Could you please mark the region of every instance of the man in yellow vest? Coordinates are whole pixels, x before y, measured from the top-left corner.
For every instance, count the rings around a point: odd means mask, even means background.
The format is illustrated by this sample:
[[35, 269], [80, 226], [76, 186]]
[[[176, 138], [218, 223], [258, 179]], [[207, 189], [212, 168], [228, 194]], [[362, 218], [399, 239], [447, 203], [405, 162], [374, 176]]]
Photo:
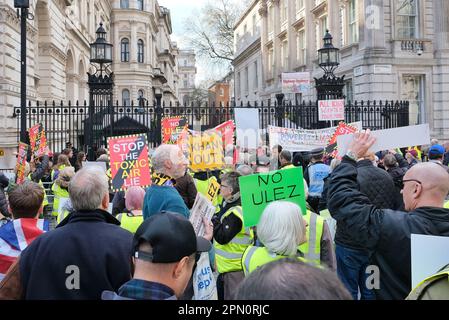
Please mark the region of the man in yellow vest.
[[215, 252], [216, 268], [220, 275], [217, 280], [217, 286], [219, 299], [227, 300], [231, 299], [236, 288], [243, 280], [244, 276], [241, 261], [243, 254], [248, 247], [253, 244], [254, 238], [253, 231], [249, 228], [245, 228], [241, 203], [238, 179], [241, 175], [236, 172], [231, 172], [222, 176], [220, 192], [224, 200], [219, 213], [215, 215], [212, 219], [214, 226], [214, 246]]
[[290, 151], [284, 149], [284, 150], [281, 151], [279, 155], [279, 160], [281, 164], [281, 169], [286, 169], [295, 168], [295, 167], [292, 163], [292, 155]]
[[52, 216], [57, 217], [58, 215], [60, 199], [65, 198], [69, 198], [68, 186], [72, 177], [76, 174], [73, 167], [66, 167], [60, 171], [58, 177], [52, 187], [52, 191], [54, 196]]

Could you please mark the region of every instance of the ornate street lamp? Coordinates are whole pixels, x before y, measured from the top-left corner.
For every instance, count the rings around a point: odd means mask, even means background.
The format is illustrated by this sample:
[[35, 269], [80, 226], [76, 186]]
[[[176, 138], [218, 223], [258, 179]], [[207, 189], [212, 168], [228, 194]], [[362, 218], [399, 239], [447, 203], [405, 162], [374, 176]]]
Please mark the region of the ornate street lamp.
[[[103, 27], [103, 23], [100, 23], [100, 25], [96, 32], [97, 38], [95, 42], [90, 44], [90, 63], [93, 64], [95, 63], [100, 65], [99, 71], [101, 77], [104, 70], [106, 73], [107, 64], [112, 64], [112, 50], [113, 44], [107, 43], [106, 38], [106, 32]], [[103, 69], [103, 65], [106, 65], [105, 69]]]
[[327, 29], [323, 41], [324, 39], [324, 44], [322, 48], [318, 50], [318, 64], [325, 74], [319, 79], [315, 78], [316, 87], [318, 100], [324, 100], [339, 99], [343, 98], [344, 76], [340, 77], [336, 77], [334, 74], [335, 69], [340, 65], [340, 58], [339, 49], [334, 47], [332, 43], [333, 38], [329, 32]]
[[90, 62], [94, 70], [92, 74], [88, 72], [88, 83], [90, 92], [89, 109], [89, 117], [86, 121], [85, 130], [86, 141], [88, 142], [88, 160], [93, 161], [95, 157], [94, 153], [96, 148], [98, 148], [104, 137], [98, 136], [103, 134], [103, 126], [107, 125], [106, 119], [103, 118], [109, 113], [109, 135], [113, 136], [114, 118], [114, 109], [112, 101], [113, 95], [113, 74], [108, 68], [112, 62], [112, 49], [113, 45], [107, 42], [106, 37], [106, 32], [103, 26], [101, 22], [96, 32], [97, 37], [95, 42], [90, 44]]

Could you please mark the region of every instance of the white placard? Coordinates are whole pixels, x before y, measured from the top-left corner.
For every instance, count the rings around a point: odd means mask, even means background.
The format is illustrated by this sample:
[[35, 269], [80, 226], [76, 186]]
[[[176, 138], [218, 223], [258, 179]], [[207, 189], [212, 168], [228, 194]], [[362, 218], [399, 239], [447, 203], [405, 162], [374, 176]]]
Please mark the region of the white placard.
[[[333, 135], [337, 127], [333, 127], [322, 129], [311, 130], [301, 129], [285, 128], [281, 127], [269, 126], [268, 130], [269, 134], [269, 144], [271, 150], [275, 145], [279, 144], [285, 149], [291, 152], [304, 151], [309, 151], [319, 147], [326, 147], [329, 141]], [[359, 131], [362, 130], [362, 121], [348, 124], [359, 129]]]
[[206, 218], [209, 222], [215, 212], [216, 208], [204, 195], [198, 192], [193, 206], [190, 212], [190, 217], [189, 219], [193, 226], [197, 236], [204, 236], [204, 226], [202, 220], [203, 217], [207, 217]]
[[342, 99], [338, 99], [340, 100], [322, 100], [318, 101], [319, 121], [327, 121], [340, 120], [344, 120], [344, 105], [345, 101]]
[[307, 93], [310, 88], [310, 72], [296, 72], [292, 73], [282, 73], [281, 77], [282, 81], [282, 93], [286, 94], [299, 93]]
[[411, 234], [411, 260], [412, 282], [412, 290], [422, 281], [426, 278], [438, 272], [443, 267], [449, 263], [449, 237], [433, 236], [425, 235]]
[[[369, 150], [373, 152], [398, 148], [430, 144], [430, 130], [428, 124], [423, 124], [421, 125], [410, 126], [376, 131], [371, 132], [372, 136], [377, 137], [375, 144]], [[347, 134], [349, 135], [338, 136], [337, 139], [339, 154], [344, 155], [346, 152], [349, 145], [353, 141], [354, 134]]]
[[106, 173], [107, 168], [106, 167], [106, 162], [100, 161], [87, 161], [83, 162], [83, 168], [88, 167], [95, 167], [95, 166], [100, 168]]
[[259, 137], [259, 108], [252, 109], [248, 108], [235, 108], [235, 113], [236, 135], [236, 144], [242, 148], [255, 149], [258, 147]]

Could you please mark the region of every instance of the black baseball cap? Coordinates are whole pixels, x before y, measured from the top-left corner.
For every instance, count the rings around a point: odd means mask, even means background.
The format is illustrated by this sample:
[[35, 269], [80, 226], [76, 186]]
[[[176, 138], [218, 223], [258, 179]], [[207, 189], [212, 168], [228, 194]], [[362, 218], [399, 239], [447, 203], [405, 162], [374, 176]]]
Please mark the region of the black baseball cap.
[[[180, 261], [184, 257], [200, 252], [208, 252], [211, 248], [211, 242], [202, 237], [197, 237], [190, 221], [178, 213], [163, 211], [148, 218], [140, 225], [135, 234], [133, 240], [133, 255], [135, 258], [155, 263], [171, 263]], [[139, 245], [145, 242], [149, 243], [152, 248], [152, 252], [147, 252], [139, 251]]]

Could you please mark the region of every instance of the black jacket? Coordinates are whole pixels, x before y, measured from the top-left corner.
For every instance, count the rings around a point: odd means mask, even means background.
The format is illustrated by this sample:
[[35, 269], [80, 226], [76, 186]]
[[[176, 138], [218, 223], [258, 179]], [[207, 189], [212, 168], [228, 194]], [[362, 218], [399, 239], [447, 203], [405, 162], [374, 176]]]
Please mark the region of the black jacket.
[[7, 217], [11, 216], [10, 215], [8, 208], [8, 203], [6, 198], [5, 189], [6, 188], [8, 187], [9, 183], [9, 181], [7, 177], [2, 173], [0, 173], [0, 212], [3, 216]]
[[337, 221], [351, 221], [349, 226], [352, 238], [372, 254], [371, 264], [379, 267], [379, 273], [380, 288], [375, 291], [378, 299], [404, 299], [411, 290], [411, 251], [410, 244], [411, 234], [418, 234], [442, 236], [449, 236], [449, 209], [430, 207], [422, 207], [410, 212], [396, 211], [388, 209], [380, 209], [371, 204], [368, 198], [358, 190], [356, 162], [344, 156], [342, 163], [332, 173], [329, 185], [329, 210], [331, 214]]
[[403, 209], [403, 199], [401, 193], [396, 189], [392, 177], [384, 170], [374, 166], [370, 160], [362, 160], [357, 163], [357, 181], [360, 187], [360, 191], [368, 197], [373, 205], [383, 209], [388, 209], [399, 210]]
[[41, 163], [36, 166], [36, 170], [32, 173], [31, 174], [31, 180], [37, 183], [43, 178], [45, 174], [49, 164], [49, 157], [46, 155], [44, 155], [41, 160]]
[[392, 168], [388, 169], [388, 173], [392, 178], [395, 186], [399, 193], [401, 191], [403, 184], [403, 178], [406, 172], [407, 172], [407, 168], [397, 166], [397, 167]]
[[231, 214], [225, 218], [220, 222], [222, 215], [226, 213], [230, 209], [235, 206], [241, 206], [241, 202], [240, 198], [232, 203], [223, 203], [226, 205], [220, 207], [220, 212], [212, 217], [212, 221], [214, 225], [213, 237], [218, 243], [223, 245], [228, 243], [241, 231], [242, 227], [242, 221], [238, 217], [233, 214]]
[[[74, 212], [61, 222], [56, 229], [48, 232], [35, 239], [21, 254], [20, 263], [20, 271], [24, 299], [70, 299], [100, 299], [104, 290], [116, 291], [131, 278], [130, 260], [133, 235], [119, 226], [119, 221], [112, 217], [108, 212], [101, 210]], [[76, 283], [75, 277], [77, 273], [74, 269], [79, 270], [79, 289], [67, 289]]]

